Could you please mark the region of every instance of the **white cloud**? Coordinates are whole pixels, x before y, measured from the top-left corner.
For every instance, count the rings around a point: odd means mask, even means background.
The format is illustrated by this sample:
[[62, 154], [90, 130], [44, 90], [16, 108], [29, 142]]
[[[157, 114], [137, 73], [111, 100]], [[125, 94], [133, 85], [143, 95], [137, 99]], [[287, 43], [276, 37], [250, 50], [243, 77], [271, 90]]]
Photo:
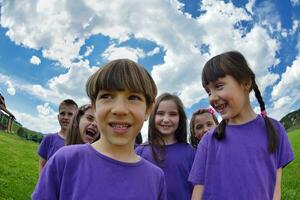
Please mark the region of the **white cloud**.
[[[299, 69], [300, 61], [300, 56], [298, 56], [291, 66], [287, 67], [286, 72], [282, 74], [281, 80], [274, 88], [272, 92], [272, 98], [277, 99], [280, 97], [294, 94], [295, 93], [300, 89], [299, 79], [300, 75], [300, 67]], [[287, 89], [288, 87], [288, 91]]]
[[32, 56], [30, 60], [30, 63], [35, 65], [39, 65], [41, 62], [42, 61], [38, 58], [40, 57], [34, 56]]
[[[12, 114], [13, 112], [15, 116], [18, 122], [19, 122], [25, 127], [31, 130], [32, 130], [43, 133], [53, 133], [59, 131], [60, 128], [57, 119], [57, 113], [55, 113], [51, 108], [49, 112], [50, 113], [43, 115], [45, 114], [39, 114], [36, 116], [26, 113], [22, 113], [16, 110], [11, 110]], [[41, 108], [36, 108], [39, 109]]]
[[296, 6], [300, 5], [300, 0], [290, 0], [290, 1], [292, 5], [292, 6]]
[[160, 48], [159, 47], [155, 47], [154, 49], [148, 52], [147, 51], [147, 56], [152, 56], [157, 54], [160, 53]]
[[109, 46], [102, 55], [102, 57], [109, 61], [116, 59], [125, 58], [131, 59], [132, 60], [136, 62], [138, 62], [138, 59], [143, 57], [145, 56], [145, 52], [141, 49], [138, 48], [136, 49], [128, 47], [117, 47], [113, 44], [114, 45]]
[[7, 92], [11, 95], [15, 95], [16, 91], [16, 90], [13, 84], [12, 85], [12, 81], [8, 80], [7, 80], [5, 84], [7, 85]]
[[298, 56], [293, 62], [292, 66], [287, 67], [286, 71], [281, 75], [281, 79], [279, 83], [275, 85], [271, 94], [274, 102], [273, 108], [273, 112], [275, 116], [279, 119], [285, 114], [289, 112], [293, 109], [296, 104], [300, 102], [300, 93], [299, 95], [300, 85], [299, 81], [300, 73], [300, 67], [299, 69], [300, 61], [300, 56]]
[[249, 0], [245, 7], [247, 11], [253, 15], [253, 8], [255, 4], [256, 0]]
[[[273, 86], [280, 77], [276, 74], [270, 73], [270, 69], [279, 63], [276, 54], [280, 47], [278, 41], [270, 36], [270, 32], [281, 31], [281, 24], [277, 23], [278, 19], [274, 7], [263, 4], [257, 10], [254, 6], [257, 1], [253, 0], [248, 2], [247, 9], [235, 7], [231, 2], [225, 3], [221, 1], [209, 0], [201, 0], [201, 14], [196, 20], [181, 12], [182, 4], [177, 1], [146, 0], [142, 1], [136, 0], [104, 1], [90, 0], [73, 2], [65, 0], [41, 1], [43, 0], [18, 2], [14, 1], [3, 1], [2, 26], [8, 29], [7, 34], [14, 43], [30, 48], [42, 50], [44, 57], [57, 61], [62, 65], [69, 68], [67, 72], [56, 77], [51, 78], [46, 86], [27, 84], [18, 84], [16, 87], [47, 102], [58, 104], [62, 98], [73, 98], [82, 103], [87, 100], [84, 90], [85, 81], [97, 68], [91, 67], [88, 61], [79, 56], [80, 49], [85, 45], [86, 39], [93, 35], [99, 35], [109, 36], [111, 44], [101, 56], [107, 60], [118, 58], [129, 58], [136, 61], [147, 56], [151, 56], [164, 51], [163, 63], [153, 66], [152, 74], [157, 84], [160, 93], [166, 91], [178, 93], [188, 108], [200, 100], [207, 97], [201, 86], [201, 71], [204, 64], [210, 57], [228, 50], [238, 50], [244, 54], [257, 77], [260, 88], [262, 92], [269, 86]], [[146, 52], [142, 49], [119, 45], [130, 38], [139, 39], [150, 41], [158, 45], [152, 51]], [[209, 51], [201, 55], [200, 49], [201, 45], [206, 45]], [[242, 21], [252, 24], [249, 29], [244, 29], [241, 25]], [[95, 46], [89, 46], [83, 56], [88, 56]], [[258, 13], [259, 19], [252, 19]]]
[[50, 107], [49, 103], [44, 103], [43, 105], [39, 105], [36, 107], [39, 114], [39, 115], [43, 115], [46, 116], [50, 114], [50, 113], [54, 113], [54, 110]]
[[89, 56], [92, 52], [94, 49], [94, 45], [90, 45], [92, 46], [87, 46], [86, 48], [86, 52], [84, 54], [85, 57]]

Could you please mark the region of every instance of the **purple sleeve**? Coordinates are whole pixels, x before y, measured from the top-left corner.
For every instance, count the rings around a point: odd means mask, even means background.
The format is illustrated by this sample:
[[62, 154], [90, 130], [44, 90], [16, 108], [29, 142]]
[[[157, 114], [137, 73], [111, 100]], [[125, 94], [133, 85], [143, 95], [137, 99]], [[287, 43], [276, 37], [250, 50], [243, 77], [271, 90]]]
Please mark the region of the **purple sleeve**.
[[207, 148], [208, 138], [209, 134], [205, 134], [198, 145], [192, 168], [190, 172], [188, 180], [195, 185], [197, 184], [204, 185], [205, 173], [206, 166], [207, 152]]
[[42, 139], [42, 141], [39, 146], [38, 151], [38, 155], [44, 159], [47, 160], [48, 154], [49, 144], [49, 140], [50, 138], [46, 136]]
[[52, 156], [46, 164], [38, 181], [34, 191], [32, 194], [32, 200], [39, 200], [37, 199], [50, 200], [59, 199], [59, 194], [60, 188], [61, 178], [59, 174], [59, 165], [57, 164], [63, 164], [58, 162], [58, 156]]
[[277, 168], [283, 168], [287, 165], [292, 161], [294, 160], [294, 156], [292, 148], [288, 139], [288, 137], [284, 127], [278, 122], [277, 121], [279, 127], [278, 128], [280, 132], [279, 137], [279, 144], [277, 154]]

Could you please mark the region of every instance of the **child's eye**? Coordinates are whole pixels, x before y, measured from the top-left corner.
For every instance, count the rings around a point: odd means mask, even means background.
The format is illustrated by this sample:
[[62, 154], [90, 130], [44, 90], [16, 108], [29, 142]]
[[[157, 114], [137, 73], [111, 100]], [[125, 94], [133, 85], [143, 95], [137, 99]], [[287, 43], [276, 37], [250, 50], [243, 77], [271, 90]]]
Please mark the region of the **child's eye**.
[[130, 95], [129, 98], [129, 100], [136, 100], [140, 101], [143, 99], [138, 95]]
[[157, 114], [155, 115], [163, 116], [164, 114], [164, 112], [159, 111], [155, 113]]
[[195, 130], [199, 130], [203, 128], [203, 127], [202, 123], [201, 125], [197, 125], [195, 128], [197, 129]]
[[209, 127], [213, 126], [213, 123], [208, 123], [207, 126]]
[[223, 88], [223, 84], [217, 84], [215, 85], [216, 89], [218, 89], [219, 90]]
[[209, 97], [211, 94], [211, 93], [209, 89], [205, 89], [205, 90]]
[[107, 93], [103, 93], [105, 94], [101, 94], [99, 95], [99, 99], [111, 99], [112, 97], [112, 95]]
[[93, 121], [94, 120], [94, 116], [93, 115], [89, 115], [89, 113], [86, 117], [88, 121]]
[[179, 114], [176, 112], [172, 112], [171, 111], [170, 116], [177, 116]]

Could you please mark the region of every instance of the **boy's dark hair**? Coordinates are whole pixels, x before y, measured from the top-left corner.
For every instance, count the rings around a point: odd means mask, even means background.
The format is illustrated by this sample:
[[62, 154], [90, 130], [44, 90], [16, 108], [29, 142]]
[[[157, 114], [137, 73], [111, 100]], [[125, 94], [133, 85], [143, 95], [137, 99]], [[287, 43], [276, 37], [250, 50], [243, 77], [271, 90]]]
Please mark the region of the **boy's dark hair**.
[[147, 107], [149, 107], [154, 101], [157, 94], [157, 88], [155, 83], [151, 76], [146, 69], [134, 62], [128, 59], [118, 59], [110, 62], [103, 66], [97, 72], [90, 76], [86, 84], [86, 92], [92, 103], [93, 106], [100, 90], [119, 91], [129, 90], [130, 91], [143, 93], [145, 95]]
[[213, 119], [217, 126], [219, 124], [218, 120], [216, 116], [217, 115], [215, 115], [211, 113], [210, 112], [208, 109], [199, 109], [193, 113], [190, 121], [190, 141], [191, 145], [195, 148], [197, 148], [197, 146], [200, 141], [197, 137], [196, 139], [194, 128], [195, 124], [195, 120], [196, 116], [206, 113], [207, 113], [211, 114], [211, 115]]
[[76, 102], [74, 100], [70, 99], [66, 99], [62, 101], [59, 105], [59, 111], [60, 111], [62, 106], [73, 106], [77, 108], [78, 108], [78, 106]]
[[[91, 104], [86, 104], [80, 107], [79, 108], [72, 119], [72, 120], [67, 131], [65, 143], [65, 145], [82, 144], [84, 144], [84, 142], [82, 139], [79, 128], [80, 121], [82, 117], [88, 109], [92, 109]], [[99, 137], [95, 139], [95, 141], [99, 139], [100, 138], [100, 134]]]
[[[229, 51], [216, 56], [210, 59], [205, 65], [202, 72], [202, 84], [205, 89], [209, 83], [217, 81], [220, 78], [222, 78], [228, 75], [232, 76], [238, 83], [243, 83], [243, 81], [251, 80], [252, 85], [250, 91], [253, 89], [256, 97], [260, 106], [261, 112], [265, 112], [265, 104], [262, 97], [260, 90], [259, 90], [255, 80], [255, 75], [248, 65], [246, 60], [242, 54], [236, 51]], [[268, 134], [268, 149], [270, 153], [274, 153], [278, 145], [278, 137], [272, 124], [271, 119], [266, 116], [264, 118]], [[225, 138], [225, 133], [226, 121], [223, 119], [215, 130], [214, 134], [216, 139], [221, 140]]]
[[169, 100], [174, 102], [177, 106], [179, 117], [179, 121], [177, 130], [175, 132], [175, 138], [177, 142], [182, 143], [187, 143], [187, 118], [185, 113], [183, 104], [179, 97], [175, 95], [173, 95], [169, 93], [162, 93], [156, 100], [152, 111], [149, 118], [148, 132], [148, 136], [149, 144], [150, 145], [153, 157], [157, 164], [161, 164], [164, 160], [165, 154], [164, 150], [165, 142], [162, 135], [157, 129], [155, 125], [155, 118], [159, 105], [162, 101], [166, 101]]

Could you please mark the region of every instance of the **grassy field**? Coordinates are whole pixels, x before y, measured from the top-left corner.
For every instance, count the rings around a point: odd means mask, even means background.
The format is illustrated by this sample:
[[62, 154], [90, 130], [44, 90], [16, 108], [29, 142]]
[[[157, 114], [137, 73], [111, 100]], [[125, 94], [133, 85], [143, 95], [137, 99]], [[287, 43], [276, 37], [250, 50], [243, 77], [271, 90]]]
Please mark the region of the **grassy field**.
[[38, 178], [38, 161], [37, 150], [38, 144], [27, 140], [20, 139], [18, 136], [1, 132], [0, 133], [0, 200], [23, 200], [29, 199]]
[[[18, 136], [1, 132], [0, 133], [0, 200], [18, 200], [29, 199], [38, 178], [38, 157], [36, 152], [37, 150], [38, 144], [30, 141], [20, 139]], [[300, 200], [300, 161], [299, 157], [300, 153], [300, 129], [289, 132], [289, 137], [293, 147], [294, 153], [296, 155], [296, 159], [284, 169], [282, 181], [282, 200]]]
[[295, 159], [294, 161], [284, 168], [283, 172], [282, 183], [282, 199], [287, 200], [299, 200], [300, 198], [300, 157], [299, 159], [300, 153], [300, 129], [291, 132], [290, 131], [288, 135], [294, 151]]

